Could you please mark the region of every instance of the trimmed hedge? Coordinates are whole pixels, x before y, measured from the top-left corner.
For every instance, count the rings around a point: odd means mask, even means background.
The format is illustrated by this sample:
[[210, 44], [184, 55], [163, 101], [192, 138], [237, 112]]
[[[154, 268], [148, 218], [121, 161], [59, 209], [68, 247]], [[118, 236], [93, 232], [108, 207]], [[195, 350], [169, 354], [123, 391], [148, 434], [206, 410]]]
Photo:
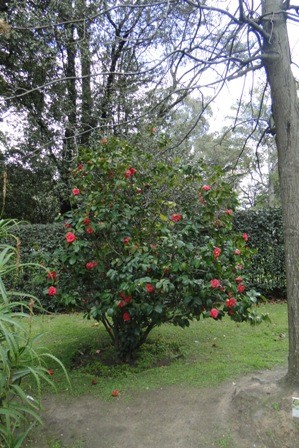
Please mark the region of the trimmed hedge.
[[[234, 225], [235, 229], [241, 233], [246, 232], [249, 236], [249, 245], [256, 250], [249, 276], [253, 287], [270, 299], [286, 299], [286, 283], [284, 263], [284, 251], [281, 209], [242, 210], [235, 214]], [[52, 270], [57, 267], [54, 253], [57, 248], [64, 245], [65, 229], [62, 223], [48, 224], [21, 225], [16, 227], [13, 233], [21, 239], [21, 262], [38, 263]], [[48, 286], [45, 270], [32, 268], [20, 272], [18, 279], [12, 278], [11, 281], [15, 289], [36, 295], [46, 310], [53, 311], [65, 311], [65, 305], [60, 304], [55, 297], [49, 297], [46, 292]], [[68, 307], [72, 308], [72, 299]]]
[[251, 269], [249, 273], [252, 283], [256, 289], [264, 294], [268, 298], [286, 299], [286, 287], [285, 264], [282, 213], [281, 209], [269, 209], [238, 211], [235, 216], [234, 225], [235, 229], [239, 231], [248, 233], [250, 247], [256, 249], [257, 253], [254, 257]]
[[64, 240], [65, 230], [63, 223], [54, 223], [52, 224], [29, 224], [16, 226], [13, 230], [14, 234], [20, 238], [21, 242], [21, 254], [23, 261], [29, 261], [28, 256], [31, 259], [39, 258], [41, 254], [46, 253], [52, 254], [59, 244], [60, 246]]

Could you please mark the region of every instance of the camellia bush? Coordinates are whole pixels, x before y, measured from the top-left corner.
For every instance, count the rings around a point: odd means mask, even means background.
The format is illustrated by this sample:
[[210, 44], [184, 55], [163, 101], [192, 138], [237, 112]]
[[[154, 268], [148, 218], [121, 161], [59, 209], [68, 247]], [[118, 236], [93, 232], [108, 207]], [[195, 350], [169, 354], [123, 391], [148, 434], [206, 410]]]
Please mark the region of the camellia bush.
[[167, 322], [184, 327], [188, 326], [191, 320], [210, 317], [218, 321], [226, 315], [237, 322], [246, 321], [256, 323], [268, 317], [264, 315], [258, 315], [252, 307], [256, 304], [258, 294], [246, 287], [246, 267], [252, 254], [246, 245], [248, 234], [234, 234], [232, 230], [233, 211], [237, 203], [236, 198], [229, 185], [222, 180], [220, 171], [216, 168], [208, 176], [204, 167], [164, 162], [162, 146], [157, 138], [153, 136], [151, 153], [144, 151], [141, 144], [133, 147], [126, 142], [113, 139], [103, 139], [97, 148], [81, 150], [78, 165], [73, 169], [72, 210], [65, 218], [65, 250], [60, 254], [61, 266], [49, 279], [48, 294], [70, 301], [70, 296], [85, 309], [86, 315], [102, 323], [113, 341], [119, 361], [130, 362], [153, 328]]

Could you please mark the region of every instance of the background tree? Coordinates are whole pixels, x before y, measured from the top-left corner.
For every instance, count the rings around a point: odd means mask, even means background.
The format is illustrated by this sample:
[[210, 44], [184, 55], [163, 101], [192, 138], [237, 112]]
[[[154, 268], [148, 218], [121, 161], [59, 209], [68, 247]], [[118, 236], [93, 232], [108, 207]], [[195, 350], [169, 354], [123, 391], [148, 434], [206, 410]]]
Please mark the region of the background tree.
[[[138, 1], [134, 7], [128, 2], [123, 2], [119, 5], [107, 0], [102, 2], [81, 0], [60, 2], [40, 0], [36, 2], [13, 0], [2, 5], [2, 22], [6, 27], [1, 36], [1, 81], [2, 111], [11, 111], [11, 115], [22, 117], [25, 123], [18, 144], [18, 152], [29, 167], [38, 158], [52, 174], [59, 187], [55, 189], [58, 195], [62, 213], [69, 208], [68, 196], [70, 163], [77, 154], [78, 145], [87, 145], [92, 138], [109, 133], [126, 135], [136, 132], [142, 127], [163, 122], [164, 117], [188, 94], [188, 90], [180, 90], [181, 83], [178, 63], [174, 60], [162, 62], [164, 49], [175, 50], [177, 36], [182, 32], [185, 40], [192, 32], [193, 17], [187, 18], [190, 7], [186, 4], [178, 5], [178, 10], [172, 10], [165, 4], [158, 5], [153, 1]], [[9, 157], [14, 158], [13, 148], [9, 149]], [[192, 84], [193, 75], [189, 78], [188, 85]]]
[[53, 185], [53, 181], [50, 173], [42, 167], [35, 167], [35, 169], [29, 169], [18, 163], [6, 163], [2, 172], [1, 187], [2, 194], [0, 200], [0, 208], [3, 218], [10, 218], [11, 216], [21, 221], [25, 220], [33, 223], [41, 223], [45, 224], [53, 221], [58, 214], [59, 210], [59, 203], [54, 191], [50, 192]]
[[230, 125], [223, 128], [219, 133], [219, 151], [215, 150], [211, 155], [221, 161], [227, 168], [233, 178], [236, 177], [235, 184], [238, 191], [241, 204], [244, 208], [256, 208], [269, 207], [271, 208], [280, 206], [279, 186], [277, 164], [277, 154], [273, 135], [273, 131], [270, 127], [271, 113], [269, 90], [266, 85], [262, 90], [260, 88], [253, 90], [251, 95], [241, 103], [238, 100], [231, 110]]

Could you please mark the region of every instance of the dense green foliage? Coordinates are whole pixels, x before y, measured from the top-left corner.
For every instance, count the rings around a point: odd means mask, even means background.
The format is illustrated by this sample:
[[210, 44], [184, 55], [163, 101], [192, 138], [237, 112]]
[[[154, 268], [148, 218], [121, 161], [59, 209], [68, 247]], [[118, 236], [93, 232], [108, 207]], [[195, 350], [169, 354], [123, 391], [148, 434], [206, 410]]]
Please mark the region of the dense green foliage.
[[59, 205], [55, 191], [53, 179], [53, 173], [50, 172], [47, 167], [36, 167], [32, 169], [25, 168], [21, 163], [7, 163], [1, 162], [0, 167], [2, 178], [0, 184], [2, 194], [0, 198], [0, 208], [3, 218], [8, 218], [20, 221], [25, 220], [31, 223], [49, 223], [54, 221], [59, 211]]
[[286, 283], [283, 232], [281, 209], [276, 209], [268, 208], [260, 210], [248, 210], [236, 213], [234, 221], [234, 225], [235, 229], [241, 232], [245, 231], [249, 234], [249, 239], [248, 243], [250, 247], [257, 250], [252, 263], [248, 274], [251, 282], [258, 291], [263, 292], [266, 296], [276, 298], [286, 298]]
[[[283, 233], [280, 209], [264, 209], [262, 210], [248, 210], [236, 212], [233, 220], [235, 229], [241, 233], [246, 232], [249, 236], [248, 246], [257, 251], [253, 254], [252, 262], [248, 268], [248, 278], [253, 287], [264, 294], [268, 298], [286, 298], [286, 282], [284, 264], [284, 256]], [[55, 270], [57, 265], [54, 253], [57, 249], [64, 246], [65, 229], [62, 223], [43, 225], [18, 225], [14, 231], [20, 239], [21, 243], [20, 249], [22, 262], [38, 262], [43, 264], [51, 270]], [[18, 278], [12, 278], [16, 286], [23, 291], [34, 292], [39, 298], [44, 308], [50, 311], [60, 311], [74, 309], [82, 309], [83, 305], [72, 299], [71, 290], [69, 296], [69, 303], [66, 303], [65, 296], [63, 303], [59, 296], [50, 296], [46, 293], [45, 286], [46, 275], [42, 271], [39, 275], [36, 271], [30, 274], [28, 268], [25, 272], [19, 271]]]

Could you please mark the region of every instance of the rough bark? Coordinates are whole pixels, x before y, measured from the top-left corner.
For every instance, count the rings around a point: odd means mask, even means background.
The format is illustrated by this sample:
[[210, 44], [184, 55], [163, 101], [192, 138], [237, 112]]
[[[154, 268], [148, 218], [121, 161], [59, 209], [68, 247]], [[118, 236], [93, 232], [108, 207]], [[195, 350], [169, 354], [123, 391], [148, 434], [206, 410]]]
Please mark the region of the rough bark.
[[290, 384], [299, 385], [299, 264], [298, 260], [299, 252], [299, 104], [295, 80], [291, 70], [291, 62], [284, 4], [282, 0], [266, 0], [262, 1], [263, 9], [263, 27], [270, 37], [264, 40], [263, 51], [267, 57], [265, 61], [266, 72], [271, 91], [273, 114], [275, 122], [277, 151], [278, 151], [278, 167], [279, 171], [284, 229], [286, 262], [289, 332], [289, 359], [287, 380]]

